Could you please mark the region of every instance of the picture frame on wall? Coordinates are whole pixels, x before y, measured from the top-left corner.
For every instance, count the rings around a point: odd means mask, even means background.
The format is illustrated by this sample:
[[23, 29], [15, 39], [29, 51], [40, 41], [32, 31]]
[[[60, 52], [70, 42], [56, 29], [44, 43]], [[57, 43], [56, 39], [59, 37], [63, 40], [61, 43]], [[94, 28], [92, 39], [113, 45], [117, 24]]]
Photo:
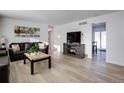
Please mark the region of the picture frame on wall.
[[40, 28], [33, 27], [19, 26], [15, 26], [14, 29], [15, 36], [20, 37], [40, 37]]

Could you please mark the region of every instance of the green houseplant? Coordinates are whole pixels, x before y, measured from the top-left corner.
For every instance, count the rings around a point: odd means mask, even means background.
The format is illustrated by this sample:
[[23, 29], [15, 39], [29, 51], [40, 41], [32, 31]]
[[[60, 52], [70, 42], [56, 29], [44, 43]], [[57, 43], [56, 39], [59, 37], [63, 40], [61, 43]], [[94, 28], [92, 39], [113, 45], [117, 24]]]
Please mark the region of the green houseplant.
[[38, 44], [32, 44], [31, 48], [29, 48], [28, 53], [35, 53], [39, 52], [39, 49]]

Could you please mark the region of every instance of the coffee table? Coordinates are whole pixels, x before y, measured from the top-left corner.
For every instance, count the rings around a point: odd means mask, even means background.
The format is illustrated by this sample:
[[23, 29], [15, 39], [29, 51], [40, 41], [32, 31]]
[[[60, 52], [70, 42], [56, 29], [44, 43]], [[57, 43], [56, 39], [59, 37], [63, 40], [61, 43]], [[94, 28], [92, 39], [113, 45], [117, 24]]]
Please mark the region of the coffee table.
[[40, 52], [34, 54], [24, 53], [24, 64], [26, 64], [26, 59], [28, 59], [31, 63], [31, 73], [33, 76], [34, 72], [34, 63], [38, 62], [42, 62], [40, 61], [48, 59], [49, 60], [48, 63], [48, 67], [51, 68], [51, 56], [47, 54]]

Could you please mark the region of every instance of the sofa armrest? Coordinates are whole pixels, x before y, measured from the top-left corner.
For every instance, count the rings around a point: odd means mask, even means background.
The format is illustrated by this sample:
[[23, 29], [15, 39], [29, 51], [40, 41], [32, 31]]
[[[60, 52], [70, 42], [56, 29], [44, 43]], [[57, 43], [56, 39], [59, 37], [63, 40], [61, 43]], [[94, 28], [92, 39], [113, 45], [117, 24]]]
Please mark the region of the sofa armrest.
[[49, 46], [47, 44], [45, 49], [46, 53], [47, 54], [48, 54], [49, 48]]
[[13, 55], [13, 49], [11, 48], [8, 49], [9, 55], [9, 56]]
[[48, 54], [48, 45], [46, 45], [44, 49], [40, 49], [41, 52]]

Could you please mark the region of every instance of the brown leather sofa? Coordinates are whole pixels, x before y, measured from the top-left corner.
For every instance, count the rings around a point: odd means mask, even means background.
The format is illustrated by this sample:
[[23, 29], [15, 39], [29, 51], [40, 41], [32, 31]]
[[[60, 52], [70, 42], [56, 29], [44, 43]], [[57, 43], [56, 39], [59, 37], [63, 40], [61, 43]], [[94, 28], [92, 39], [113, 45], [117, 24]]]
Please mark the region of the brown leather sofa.
[[[34, 44], [44, 43], [42, 42], [24, 42], [22, 43], [11, 43], [9, 46], [9, 57], [11, 62], [24, 59], [24, 53], [28, 51], [27, 50], [32, 46], [32, 44], [36, 43]], [[16, 45], [14, 44], [18, 44], [20, 48], [20, 51], [14, 52], [13, 53], [12, 46], [12, 45]], [[48, 54], [48, 45], [45, 45], [44, 49], [41, 49], [40, 51], [45, 53]]]

